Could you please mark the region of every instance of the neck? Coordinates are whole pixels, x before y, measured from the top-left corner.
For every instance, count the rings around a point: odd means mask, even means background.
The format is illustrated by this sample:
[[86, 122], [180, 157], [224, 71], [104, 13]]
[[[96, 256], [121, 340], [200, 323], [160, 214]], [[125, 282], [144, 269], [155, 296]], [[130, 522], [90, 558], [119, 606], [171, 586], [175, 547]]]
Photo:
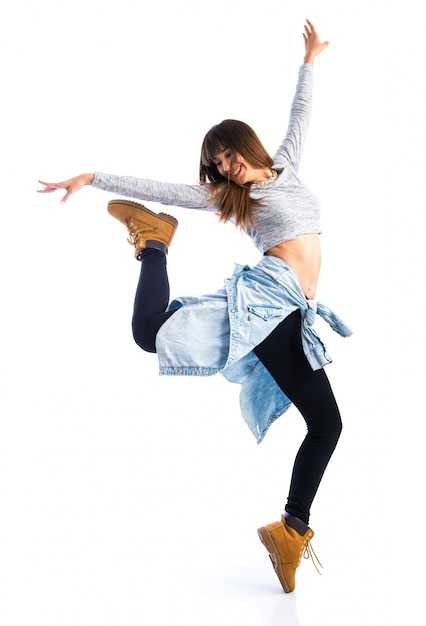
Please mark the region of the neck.
[[259, 172], [255, 178], [252, 182], [257, 183], [261, 182], [268, 179], [272, 177], [272, 171], [270, 168], [266, 168], [262, 170], [259, 170]]
[[259, 177], [254, 180], [253, 182], [257, 184], [259, 187], [263, 187], [267, 185], [269, 183], [270, 179], [276, 178], [277, 177], [277, 173], [274, 169], [270, 169], [268, 168], [264, 170], [263, 171], [263, 175], [259, 174]]

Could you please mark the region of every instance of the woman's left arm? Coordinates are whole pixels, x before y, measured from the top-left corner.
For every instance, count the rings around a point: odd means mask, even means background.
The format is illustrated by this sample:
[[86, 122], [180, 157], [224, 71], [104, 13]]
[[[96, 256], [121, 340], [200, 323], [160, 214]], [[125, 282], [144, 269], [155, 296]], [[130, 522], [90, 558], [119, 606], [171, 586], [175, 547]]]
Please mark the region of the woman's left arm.
[[294, 98], [292, 103], [289, 123], [286, 135], [283, 141], [274, 156], [274, 163], [277, 169], [284, 168], [290, 164], [297, 172], [298, 169], [310, 119], [312, 108], [313, 82], [313, 64], [316, 57], [319, 54], [329, 45], [329, 42], [321, 43], [318, 35], [312, 23], [307, 20], [303, 35], [305, 43], [305, 51], [304, 62], [299, 71], [299, 78]]

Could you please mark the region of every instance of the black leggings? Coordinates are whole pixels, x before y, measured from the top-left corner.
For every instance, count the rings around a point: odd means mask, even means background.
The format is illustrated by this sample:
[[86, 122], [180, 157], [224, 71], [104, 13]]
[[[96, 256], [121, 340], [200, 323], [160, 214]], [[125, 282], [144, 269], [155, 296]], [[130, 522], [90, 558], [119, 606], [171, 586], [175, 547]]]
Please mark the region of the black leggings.
[[[307, 433], [295, 459], [287, 503], [285, 507], [287, 512], [309, 523], [310, 508], [326, 467], [338, 441], [342, 427], [339, 411], [327, 377], [323, 369], [313, 371], [307, 360], [302, 347], [301, 332], [301, 314], [299, 309], [290, 315], [260, 344], [253, 350], [283, 391], [301, 413], [307, 425]], [[169, 302], [169, 286], [165, 254], [160, 251], [148, 248], [141, 253], [141, 272], [135, 298], [132, 326], [135, 341], [144, 351], [155, 352], [155, 337], [160, 327], [174, 312], [165, 312]]]
[[287, 512], [301, 519], [306, 523], [309, 523], [310, 508], [327, 465], [338, 441], [342, 428], [342, 424], [338, 407], [328, 379], [323, 369], [313, 371], [303, 351], [301, 336], [301, 311], [297, 310], [291, 314], [260, 344], [253, 350], [280, 387], [301, 413], [307, 425], [307, 434], [298, 452], [295, 460], [287, 503], [285, 508]]
[[165, 311], [169, 303], [170, 291], [167, 270], [167, 259], [166, 254], [153, 248], [145, 248], [139, 256], [141, 263], [140, 276], [135, 296], [132, 324], [133, 337], [138, 346], [148, 352], [156, 352], [155, 339], [160, 326], [174, 313]]

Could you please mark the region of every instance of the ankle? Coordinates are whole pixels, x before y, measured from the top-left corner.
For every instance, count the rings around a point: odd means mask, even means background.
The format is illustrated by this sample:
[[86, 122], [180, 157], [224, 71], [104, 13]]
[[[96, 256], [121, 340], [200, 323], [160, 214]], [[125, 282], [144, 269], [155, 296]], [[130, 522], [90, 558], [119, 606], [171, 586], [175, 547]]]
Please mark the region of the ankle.
[[146, 243], [146, 248], [149, 249], [154, 249], [162, 252], [166, 255], [168, 253], [168, 249], [166, 245], [163, 243], [159, 241], [153, 240], [147, 240]]
[[309, 529], [308, 525], [298, 517], [294, 516], [287, 512], [284, 512], [285, 524], [294, 529], [299, 535], [304, 536]]
[[[148, 241], [146, 247], [140, 250], [139, 251], [136, 257], [137, 261], [142, 261], [145, 257], [159, 252], [167, 255], [168, 251], [167, 247], [160, 242]], [[154, 244], [156, 245], [149, 245]]]

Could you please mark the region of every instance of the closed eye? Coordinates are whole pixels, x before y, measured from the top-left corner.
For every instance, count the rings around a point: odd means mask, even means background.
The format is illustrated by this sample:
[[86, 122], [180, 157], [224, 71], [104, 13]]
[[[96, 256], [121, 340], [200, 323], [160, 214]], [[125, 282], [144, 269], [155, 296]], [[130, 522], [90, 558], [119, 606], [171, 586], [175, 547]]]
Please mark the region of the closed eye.
[[[224, 153], [224, 158], [227, 159], [232, 159], [232, 151], [227, 151], [229, 152]], [[222, 161], [218, 160], [213, 160], [213, 165], [217, 166], [215, 167], [219, 167], [222, 165]]]

